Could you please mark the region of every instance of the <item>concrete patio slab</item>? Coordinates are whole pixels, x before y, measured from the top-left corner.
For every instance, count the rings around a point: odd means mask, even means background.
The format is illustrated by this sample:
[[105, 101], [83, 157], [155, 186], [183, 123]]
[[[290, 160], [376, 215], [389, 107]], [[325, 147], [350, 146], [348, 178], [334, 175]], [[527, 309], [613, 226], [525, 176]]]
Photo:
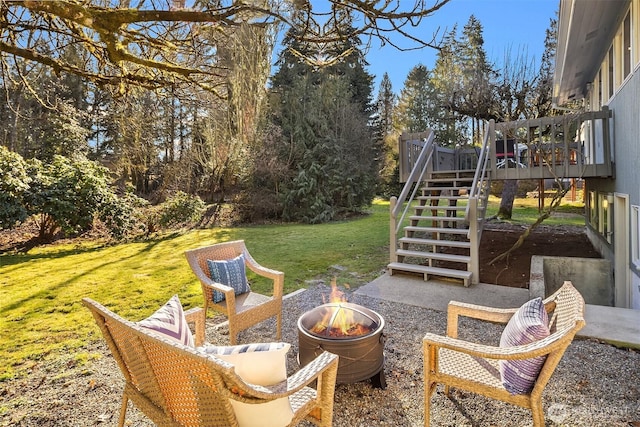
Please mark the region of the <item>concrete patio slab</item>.
[[[489, 284], [478, 284], [467, 287], [455, 282], [432, 280], [424, 281], [421, 276], [414, 275], [396, 274], [391, 276], [386, 273], [371, 282], [358, 288], [355, 293], [375, 298], [447, 312], [447, 303], [452, 300], [503, 308], [518, 307], [530, 298], [528, 289], [513, 288]], [[640, 311], [587, 304], [585, 314], [586, 326], [579, 332], [578, 336], [597, 339], [617, 346], [635, 348], [640, 349]]]

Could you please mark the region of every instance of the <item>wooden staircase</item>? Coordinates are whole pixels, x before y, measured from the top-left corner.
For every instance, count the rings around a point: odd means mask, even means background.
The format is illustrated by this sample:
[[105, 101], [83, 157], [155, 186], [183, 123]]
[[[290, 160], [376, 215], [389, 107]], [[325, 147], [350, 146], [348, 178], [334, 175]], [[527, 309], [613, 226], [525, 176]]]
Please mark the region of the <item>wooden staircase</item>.
[[424, 185], [420, 190], [422, 194], [416, 197], [417, 204], [411, 208], [415, 212], [408, 217], [408, 225], [403, 227], [403, 237], [398, 238], [398, 247], [395, 252], [395, 260], [387, 265], [390, 276], [397, 272], [423, 273], [425, 281], [431, 276], [459, 279], [468, 287], [472, 275], [471, 264], [471, 243], [468, 236], [469, 226], [465, 221], [466, 202], [461, 205], [459, 201], [468, 200], [469, 191], [474, 179], [475, 170], [454, 170], [452, 171], [431, 171], [424, 181]]

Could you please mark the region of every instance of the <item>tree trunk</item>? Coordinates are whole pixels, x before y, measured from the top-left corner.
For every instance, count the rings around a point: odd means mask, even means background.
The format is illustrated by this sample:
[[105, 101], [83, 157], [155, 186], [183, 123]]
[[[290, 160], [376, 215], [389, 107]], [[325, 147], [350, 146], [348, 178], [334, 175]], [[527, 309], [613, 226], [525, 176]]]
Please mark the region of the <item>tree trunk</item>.
[[512, 213], [514, 200], [517, 192], [518, 184], [518, 180], [505, 180], [501, 197], [501, 201], [499, 209], [497, 215], [498, 218], [503, 219], [512, 219]]

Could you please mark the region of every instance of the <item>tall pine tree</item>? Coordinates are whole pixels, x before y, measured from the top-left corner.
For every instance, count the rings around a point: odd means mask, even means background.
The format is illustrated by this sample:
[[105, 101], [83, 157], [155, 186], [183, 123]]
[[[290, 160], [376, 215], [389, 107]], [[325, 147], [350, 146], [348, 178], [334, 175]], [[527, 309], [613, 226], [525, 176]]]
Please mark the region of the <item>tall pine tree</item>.
[[438, 107], [431, 82], [431, 75], [428, 69], [424, 65], [420, 64], [411, 69], [407, 77], [399, 98], [397, 113], [397, 122], [401, 129], [408, 132], [422, 132], [429, 128], [434, 128], [436, 113]]
[[457, 54], [460, 45], [457, 39], [457, 26], [445, 35], [441, 49], [438, 53], [430, 82], [433, 87], [435, 102], [437, 106], [434, 129], [436, 133], [436, 139], [439, 143], [450, 146], [454, 146], [459, 143], [467, 140], [467, 123], [464, 116], [458, 113], [457, 105], [460, 105], [464, 89], [464, 84], [462, 70]]
[[375, 139], [380, 148], [380, 153], [378, 162], [379, 166], [380, 183], [377, 193], [380, 195], [389, 196], [393, 194], [398, 194], [400, 190], [399, 180], [397, 138], [399, 134], [395, 129], [396, 113], [396, 96], [393, 91], [392, 84], [388, 74], [384, 73], [379, 87], [374, 121]]
[[[277, 148], [278, 163], [287, 165], [288, 170], [279, 185], [282, 207], [282, 215], [285, 219], [313, 223], [328, 221], [345, 214], [359, 211], [371, 202], [375, 193], [378, 175], [379, 148], [372, 137], [370, 118], [373, 110], [371, 98], [373, 77], [366, 71], [366, 62], [363, 53], [359, 50], [360, 42], [357, 38], [340, 40], [330, 44], [317, 45], [300, 39], [294, 30], [290, 30], [284, 40], [285, 47], [277, 62], [278, 70], [273, 77], [271, 104], [274, 122], [280, 128], [281, 138]], [[339, 16], [339, 21], [329, 21], [322, 30], [339, 34], [349, 33], [349, 16]], [[309, 62], [307, 58], [316, 58], [315, 62]]]

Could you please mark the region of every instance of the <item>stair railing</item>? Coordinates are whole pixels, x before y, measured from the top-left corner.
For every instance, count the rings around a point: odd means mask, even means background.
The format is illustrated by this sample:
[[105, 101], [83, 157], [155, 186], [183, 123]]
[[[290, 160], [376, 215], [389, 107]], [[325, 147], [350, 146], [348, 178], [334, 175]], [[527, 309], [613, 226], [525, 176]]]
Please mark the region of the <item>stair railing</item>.
[[489, 190], [490, 184], [490, 177], [488, 173], [489, 157], [491, 149], [491, 145], [495, 136], [495, 123], [492, 119], [484, 136], [483, 144], [478, 158], [478, 162], [469, 194], [467, 206], [465, 212], [465, 220], [469, 225], [467, 237], [470, 242], [470, 252], [472, 277], [471, 281], [475, 284], [479, 282], [480, 267], [479, 262], [479, 249], [481, 236], [483, 228]]
[[[398, 233], [404, 221], [404, 219], [427, 172], [433, 168], [432, 161], [436, 146], [434, 139], [435, 136], [433, 130], [428, 130], [428, 136], [421, 141], [407, 141], [408, 144], [420, 144], [422, 148], [412, 167], [411, 172], [398, 198], [394, 196], [390, 198], [390, 261], [396, 261], [397, 242]], [[403, 207], [402, 214], [398, 217]]]

